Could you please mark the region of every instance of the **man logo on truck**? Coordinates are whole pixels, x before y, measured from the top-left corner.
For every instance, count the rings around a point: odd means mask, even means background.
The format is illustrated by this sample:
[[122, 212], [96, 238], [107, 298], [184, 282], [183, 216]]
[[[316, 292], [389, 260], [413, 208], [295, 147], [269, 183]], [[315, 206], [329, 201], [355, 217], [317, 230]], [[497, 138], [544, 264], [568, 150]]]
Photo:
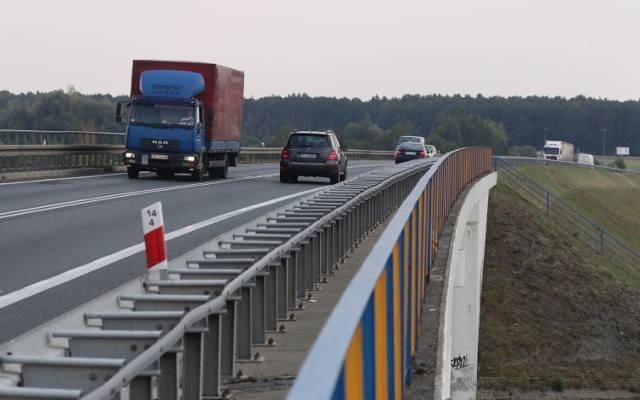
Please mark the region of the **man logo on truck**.
[[160, 84], [152, 84], [152, 91], [154, 95], [163, 96], [178, 96], [182, 93], [183, 87], [182, 85]]

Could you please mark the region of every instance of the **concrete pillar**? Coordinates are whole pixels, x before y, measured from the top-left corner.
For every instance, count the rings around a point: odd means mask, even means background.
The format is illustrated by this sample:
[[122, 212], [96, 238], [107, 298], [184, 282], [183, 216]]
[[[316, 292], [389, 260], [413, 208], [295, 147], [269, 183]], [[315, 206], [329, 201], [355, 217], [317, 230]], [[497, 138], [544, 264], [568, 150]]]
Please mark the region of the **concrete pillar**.
[[474, 399], [477, 383], [477, 355], [479, 322], [478, 285], [479, 268], [478, 255], [478, 207], [475, 205], [464, 227], [463, 239], [458, 242], [459, 246], [457, 258], [454, 268], [454, 279], [452, 313], [451, 381], [451, 399]]
[[461, 399], [467, 400], [476, 398], [480, 309], [480, 300], [482, 284], [489, 190], [496, 184], [496, 174], [492, 173], [473, 184], [466, 197], [457, 216], [450, 247], [442, 303], [439, 336], [439, 351], [435, 383], [434, 398], [438, 400]]

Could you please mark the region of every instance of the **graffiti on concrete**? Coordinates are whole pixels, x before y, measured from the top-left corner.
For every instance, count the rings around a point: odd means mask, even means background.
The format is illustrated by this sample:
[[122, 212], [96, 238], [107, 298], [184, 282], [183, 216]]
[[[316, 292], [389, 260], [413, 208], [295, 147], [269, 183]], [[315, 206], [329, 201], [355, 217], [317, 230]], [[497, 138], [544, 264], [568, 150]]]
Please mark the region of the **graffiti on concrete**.
[[451, 359], [451, 389], [452, 393], [457, 392], [462, 392], [467, 393], [471, 392], [475, 393], [477, 386], [476, 374], [477, 370], [475, 365], [472, 365], [466, 355], [459, 355]]
[[468, 359], [467, 361], [467, 356], [456, 356], [458, 357], [454, 357], [451, 361], [451, 367], [455, 369], [459, 369], [464, 368], [469, 366]]

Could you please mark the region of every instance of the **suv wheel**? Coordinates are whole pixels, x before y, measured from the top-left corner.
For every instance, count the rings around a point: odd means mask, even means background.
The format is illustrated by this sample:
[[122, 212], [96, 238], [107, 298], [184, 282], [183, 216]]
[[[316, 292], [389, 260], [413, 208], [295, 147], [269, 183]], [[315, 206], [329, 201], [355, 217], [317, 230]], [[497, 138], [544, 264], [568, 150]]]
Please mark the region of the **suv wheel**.
[[280, 174], [280, 183], [287, 183], [289, 182], [289, 178], [286, 175]]
[[335, 172], [337, 173], [333, 174], [329, 177], [330, 179], [330, 183], [333, 184], [337, 184], [340, 180], [340, 174], [339, 172]]

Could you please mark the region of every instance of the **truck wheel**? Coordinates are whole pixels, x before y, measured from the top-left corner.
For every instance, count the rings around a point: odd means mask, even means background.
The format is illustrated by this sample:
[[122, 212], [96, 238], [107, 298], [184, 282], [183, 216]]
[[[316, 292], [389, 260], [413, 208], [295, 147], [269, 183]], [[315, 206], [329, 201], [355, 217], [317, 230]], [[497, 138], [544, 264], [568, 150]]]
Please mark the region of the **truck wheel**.
[[226, 179], [228, 174], [228, 166], [226, 165], [223, 167], [219, 167], [218, 170], [218, 177], [222, 179]]
[[330, 176], [330, 183], [333, 184], [337, 184], [340, 180], [340, 175], [339, 171], [334, 174]]
[[200, 167], [192, 172], [192, 180], [198, 182], [202, 181], [202, 180], [204, 173], [204, 167], [200, 166]]
[[139, 171], [137, 168], [133, 167], [127, 167], [127, 172], [128, 178], [133, 179], [137, 179], [139, 175]]

